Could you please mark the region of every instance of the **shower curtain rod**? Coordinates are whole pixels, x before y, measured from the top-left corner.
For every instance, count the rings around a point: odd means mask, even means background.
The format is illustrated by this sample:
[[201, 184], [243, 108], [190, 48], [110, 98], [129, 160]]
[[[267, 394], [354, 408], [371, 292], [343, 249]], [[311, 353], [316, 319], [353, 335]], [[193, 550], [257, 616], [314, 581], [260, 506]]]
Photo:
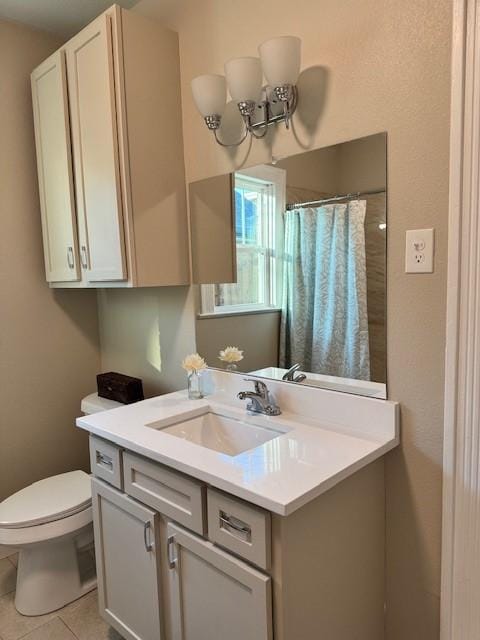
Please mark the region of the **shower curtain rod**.
[[339, 195], [328, 198], [317, 200], [305, 202], [295, 203], [290, 203], [286, 205], [286, 210], [292, 210], [298, 208], [303, 208], [336, 201], [348, 199], [352, 199], [367, 195], [373, 195], [383, 193], [385, 193], [385, 189], [380, 190], [375, 190], [352, 193], [347, 194], [343, 195]]

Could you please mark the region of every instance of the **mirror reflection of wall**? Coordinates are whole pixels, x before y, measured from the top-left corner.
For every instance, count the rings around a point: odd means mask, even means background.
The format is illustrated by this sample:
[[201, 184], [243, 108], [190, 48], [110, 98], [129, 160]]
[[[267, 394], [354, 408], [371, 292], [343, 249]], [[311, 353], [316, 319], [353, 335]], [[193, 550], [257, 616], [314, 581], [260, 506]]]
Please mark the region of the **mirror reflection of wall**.
[[244, 352], [244, 359], [238, 363], [238, 369], [280, 379], [295, 364], [307, 379], [297, 372], [290, 376], [301, 383], [386, 397], [386, 133], [377, 135], [289, 157], [271, 165], [261, 165], [190, 185], [193, 271], [196, 282], [200, 283], [196, 329], [198, 350], [211, 366], [224, 367], [217, 354], [226, 346], [235, 345]]

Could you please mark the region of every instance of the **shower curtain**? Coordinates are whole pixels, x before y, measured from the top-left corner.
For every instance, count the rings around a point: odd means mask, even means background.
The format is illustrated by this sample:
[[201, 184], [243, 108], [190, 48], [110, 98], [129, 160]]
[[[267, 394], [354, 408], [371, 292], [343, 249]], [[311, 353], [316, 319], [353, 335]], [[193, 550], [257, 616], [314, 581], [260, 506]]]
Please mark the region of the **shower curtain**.
[[280, 338], [280, 367], [287, 368], [298, 362], [304, 371], [349, 378], [369, 380], [370, 376], [365, 241], [365, 228], [366, 200], [356, 200], [346, 204], [335, 204], [312, 208], [297, 209], [285, 212], [285, 239], [283, 293]]

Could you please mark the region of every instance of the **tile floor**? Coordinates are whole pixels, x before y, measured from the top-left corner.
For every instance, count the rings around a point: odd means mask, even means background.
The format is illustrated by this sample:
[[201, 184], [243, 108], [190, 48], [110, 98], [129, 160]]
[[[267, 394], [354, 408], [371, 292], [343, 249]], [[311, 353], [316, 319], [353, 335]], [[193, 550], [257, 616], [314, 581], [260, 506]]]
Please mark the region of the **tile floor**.
[[121, 636], [104, 622], [98, 613], [96, 589], [80, 599], [55, 612], [37, 617], [26, 617], [19, 614], [14, 607], [14, 602], [17, 558], [16, 554], [6, 555], [7, 551], [0, 548], [0, 640], [122, 640]]

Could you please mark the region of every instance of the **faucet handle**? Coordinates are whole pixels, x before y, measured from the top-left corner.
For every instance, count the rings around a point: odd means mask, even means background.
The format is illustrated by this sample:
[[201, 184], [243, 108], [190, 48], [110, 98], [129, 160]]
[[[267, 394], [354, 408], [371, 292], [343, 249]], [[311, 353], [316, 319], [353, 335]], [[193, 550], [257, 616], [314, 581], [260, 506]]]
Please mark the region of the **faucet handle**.
[[299, 371], [302, 365], [299, 363], [295, 363], [286, 371], [282, 377], [283, 382], [284, 381], [294, 381], [294, 374], [298, 371]]
[[253, 382], [255, 387], [255, 392], [260, 395], [266, 398], [267, 397], [268, 389], [267, 384], [262, 381], [251, 378], [244, 378], [244, 381], [249, 382]]

